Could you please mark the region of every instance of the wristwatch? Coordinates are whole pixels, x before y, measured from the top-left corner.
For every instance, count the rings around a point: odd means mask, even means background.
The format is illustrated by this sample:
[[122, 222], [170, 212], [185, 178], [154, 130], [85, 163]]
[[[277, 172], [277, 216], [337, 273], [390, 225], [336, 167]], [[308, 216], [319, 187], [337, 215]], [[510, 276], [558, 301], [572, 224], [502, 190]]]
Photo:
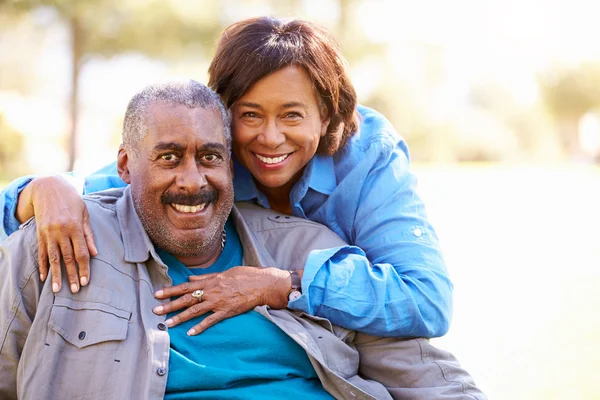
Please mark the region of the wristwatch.
[[292, 301], [297, 299], [302, 295], [301, 290], [301, 279], [299, 275], [296, 271], [289, 271], [290, 273], [291, 278], [292, 282], [291, 289], [288, 293], [287, 298], [288, 296], [288, 301]]

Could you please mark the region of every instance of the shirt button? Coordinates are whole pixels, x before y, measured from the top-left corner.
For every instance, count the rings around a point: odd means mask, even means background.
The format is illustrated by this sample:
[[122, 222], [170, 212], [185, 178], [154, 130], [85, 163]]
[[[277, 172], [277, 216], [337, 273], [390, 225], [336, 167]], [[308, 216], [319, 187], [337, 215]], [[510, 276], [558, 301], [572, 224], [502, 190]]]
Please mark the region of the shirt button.
[[162, 322], [157, 325], [157, 326], [159, 330], [164, 331], [167, 329], [167, 326], [163, 323]]
[[78, 337], [80, 340], [84, 340], [86, 336], [86, 332], [85, 331], [81, 331], [78, 336]]
[[413, 234], [417, 237], [423, 236], [422, 235], [422, 230], [418, 228], [416, 228], [415, 230], [414, 228]]
[[166, 368], [161, 367], [157, 369], [157, 374], [160, 376], [164, 376], [166, 373]]

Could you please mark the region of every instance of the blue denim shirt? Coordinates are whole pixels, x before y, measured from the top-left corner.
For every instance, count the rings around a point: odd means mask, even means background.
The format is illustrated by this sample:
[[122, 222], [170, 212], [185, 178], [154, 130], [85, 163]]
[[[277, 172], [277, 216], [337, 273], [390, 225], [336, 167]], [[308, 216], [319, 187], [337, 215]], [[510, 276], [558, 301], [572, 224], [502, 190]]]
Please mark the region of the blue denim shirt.
[[[289, 307], [329, 319], [333, 324], [379, 336], [412, 337], [436, 337], [447, 333], [452, 311], [452, 287], [436, 235], [426, 216], [424, 204], [415, 191], [416, 178], [409, 169], [409, 155], [406, 143], [385, 117], [370, 108], [358, 106], [362, 118], [359, 133], [353, 136], [346, 147], [333, 156], [316, 155], [307, 165], [301, 178], [294, 186], [290, 195], [293, 215], [319, 222], [327, 226], [352, 245], [343, 251], [333, 250], [331, 255], [325, 251], [311, 253], [307, 260], [302, 281], [303, 295], [289, 303]], [[249, 172], [236, 162], [234, 183], [236, 200], [255, 202], [264, 207], [269, 207], [266, 196], [257, 189]], [[0, 201], [6, 234], [19, 228], [14, 216], [17, 194], [29, 181], [31, 177], [14, 180], [3, 192]], [[85, 178], [84, 194], [112, 187], [120, 187], [126, 184], [118, 178], [115, 162]]]

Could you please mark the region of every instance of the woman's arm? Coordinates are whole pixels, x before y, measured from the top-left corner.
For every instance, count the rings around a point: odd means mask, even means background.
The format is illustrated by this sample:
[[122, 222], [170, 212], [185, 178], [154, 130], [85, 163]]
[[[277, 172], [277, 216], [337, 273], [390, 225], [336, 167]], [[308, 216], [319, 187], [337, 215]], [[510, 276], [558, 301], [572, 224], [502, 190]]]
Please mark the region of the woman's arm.
[[7, 236], [16, 231], [19, 227], [20, 223], [15, 216], [16, 216], [17, 203], [19, 195], [22, 191], [35, 177], [33, 176], [25, 176], [27, 177], [18, 178], [11, 182], [8, 186], [4, 188], [0, 194], [0, 220], [2, 223], [0, 227], [0, 241], [3, 241]]
[[[428, 220], [423, 203], [416, 191], [416, 178], [410, 171], [406, 144], [387, 122], [377, 113], [378, 118], [367, 117], [360, 133], [369, 140], [348, 151], [356, 154], [351, 168], [338, 177], [337, 186], [313, 218], [327, 225], [351, 244], [360, 247], [365, 253], [328, 258], [312, 254], [305, 265], [302, 297], [290, 303], [290, 307], [326, 318], [338, 325], [378, 336], [413, 337], [434, 337], [443, 335], [448, 331], [452, 310], [452, 286], [435, 232]], [[343, 161], [347, 162], [354, 156], [350, 153]]]
[[61, 274], [60, 265], [61, 257], [65, 264], [71, 291], [77, 292], [80, 285], [85, 286], [89, 281], [89, 256], [97, 254], [86, 208], [80, 197], [81, 193], [90, 193], [105, 189], [125, 185], [116, 174], [116, 164], [112, 163], [84, 179], [79, 178], [73, 174], [66, 174], [35, 178], [31, 177], [20, 178], [12, 182], [0, 195], [2, 219], [3, 223], [0, 234], [5, 237], [15, 231], [19, 225], [35, 215], [37, 222], [37, 232], [39, 244], [38, 254], [41, 280], [45, 280], [48, 273], [48, 263], [52, 272], [53, 291], [58, 292], [61, 287]]

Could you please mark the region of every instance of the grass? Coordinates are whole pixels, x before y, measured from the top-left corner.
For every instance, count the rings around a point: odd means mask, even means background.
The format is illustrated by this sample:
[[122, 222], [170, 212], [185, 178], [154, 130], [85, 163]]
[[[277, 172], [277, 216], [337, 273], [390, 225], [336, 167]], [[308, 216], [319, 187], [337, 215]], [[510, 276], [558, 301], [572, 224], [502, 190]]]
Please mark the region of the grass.
[[469, 165], [449, 168], [430, 167], [416, 168], [420, 183], [420, 191], [425, 200], [432, 221], [437, 229], [455, 287], [454, 319], [449, 334], [433, 342], [453, 352], [491, 399], [558, 399], [583, 400], [600, 398], [595, 372], [600, 355], [600, 320], [597, 316], [600, 308], [600, 245], [600, 170], [596, 167], [518, 167]]

